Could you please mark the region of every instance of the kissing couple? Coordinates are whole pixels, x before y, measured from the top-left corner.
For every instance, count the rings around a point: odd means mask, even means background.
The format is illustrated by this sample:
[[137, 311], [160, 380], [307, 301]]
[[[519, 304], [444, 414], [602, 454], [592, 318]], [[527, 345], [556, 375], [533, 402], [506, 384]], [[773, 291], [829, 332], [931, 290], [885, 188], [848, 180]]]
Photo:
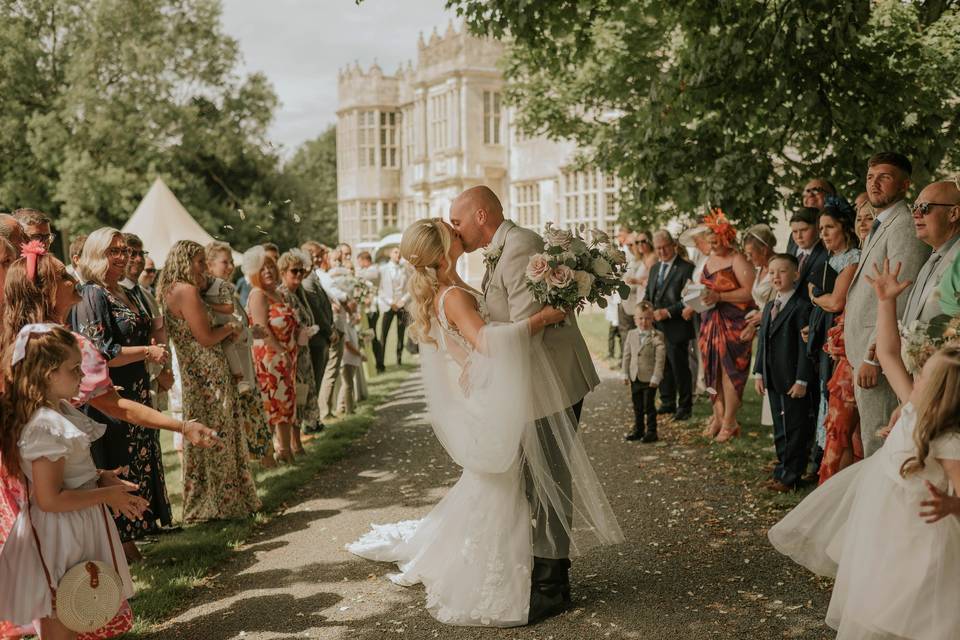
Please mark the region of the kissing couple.
[[[530, 256], [544, 250], [541, 236], [504, 219], [501, 202], [490, 188], [479, 185], [460, 194], [451, 205], [449, 224], [439, 218], [417, 220], [402, 233], [401, 254], [415, 271], [408, 280], [414, 331], [420, 344], [421, 367], [430, 422], [443, 448], [463, 470], [462, 476], [430, 513], [421, 520], [377, 525], [346, 549], [367, 559], [397, 563], [400, 572], [389, 577], [399, 585], [425, 584], [427, 611], [441, 622], [453, 625], [510, 627], [533, 623], [570, 608], [569, 558], [595, 543], [616, 544], [624, 538], [576, 431], [584, 398], [600, 381], [573, 314], [538, 303], [526, 286], [526, 267]], [[470, 288], [454, 268], [460, 255], [486, 247], [482, 292]]]

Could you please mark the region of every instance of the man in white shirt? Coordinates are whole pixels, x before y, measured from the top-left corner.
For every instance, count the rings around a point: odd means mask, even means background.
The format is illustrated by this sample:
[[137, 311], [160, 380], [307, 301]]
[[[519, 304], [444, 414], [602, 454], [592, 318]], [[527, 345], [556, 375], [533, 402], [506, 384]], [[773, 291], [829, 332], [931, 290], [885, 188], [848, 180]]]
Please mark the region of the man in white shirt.
[[401, 364], [406, 324], [406, 313], [404, 308], [411, 298], [406, 289], [408, 274], [405, 266], [400, 263], [400, 247], [394, 247], [390, 253], [390, 261], [380, 268], [380, 280], [377, 298], [378, 307], [382, 318], [379, 339], [382, 347], [375, 353], [376, 359], [376, 368], [379, 373], [385, 371], [385, 350], [389, 329], [395, 317], [397, 321], [397, 340], [396, 345], [397, 365]]

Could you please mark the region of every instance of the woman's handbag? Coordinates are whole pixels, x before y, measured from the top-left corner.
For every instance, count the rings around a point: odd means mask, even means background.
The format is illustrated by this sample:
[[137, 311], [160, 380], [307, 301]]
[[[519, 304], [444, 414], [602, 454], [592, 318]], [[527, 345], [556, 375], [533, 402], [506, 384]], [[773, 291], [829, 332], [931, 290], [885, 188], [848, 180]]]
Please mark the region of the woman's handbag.
[[34, 539], [51, 596], [51, 601], [58, 620], [69, 629], [78, 633], [94, 632], [112, 622], [120, 611], [123, 603], [123, 583], [120, 576], [105, 506], [100, 505], [113, 562], [113, 567], [99, 561], [84, 561], [68, 569], [55, 588], [43, 555], [39, 538], [30, 516], [28, 503], [27, 513]]

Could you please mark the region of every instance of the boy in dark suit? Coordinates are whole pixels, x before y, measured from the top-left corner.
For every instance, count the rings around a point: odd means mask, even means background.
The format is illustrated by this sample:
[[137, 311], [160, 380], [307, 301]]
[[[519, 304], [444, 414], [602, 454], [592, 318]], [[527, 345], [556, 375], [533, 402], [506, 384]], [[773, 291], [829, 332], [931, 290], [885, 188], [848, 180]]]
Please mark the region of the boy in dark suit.
[[777, 296], [764, 307], [758, 337], [758, 349], [755, 363], [756, 389], [759, 394], [768, 394], [774, 421], [774, 437], [778, 463], [766, 487], [774, 491], [787, 492], [796, 488], [804, 472], [816, 427], [816, 406], [807, 390], [808, 384], [814, 384], [812, 361], [807, 357], [805, 343], [801, 335], [801, 329], [808, 324], [812, 304], [800, 294], [797, 285], [799, 275], [797, 258], [788, 254], [777, 254], [770, 260], [769, 268]]
[[813, 208], [803, 208], [793, 214], [790, 220], [791, 234], [791, 239], [795, 241], [796, 249], [793, 255], [798, 259], [798, 276], [796, 288], [797, 292], [801, 297], [809, 298], [808, 283], [813, 283], [819, 286], [823, 286], [824, 273], [829, 255], [819, 237], [818, 219], [820, 211]]

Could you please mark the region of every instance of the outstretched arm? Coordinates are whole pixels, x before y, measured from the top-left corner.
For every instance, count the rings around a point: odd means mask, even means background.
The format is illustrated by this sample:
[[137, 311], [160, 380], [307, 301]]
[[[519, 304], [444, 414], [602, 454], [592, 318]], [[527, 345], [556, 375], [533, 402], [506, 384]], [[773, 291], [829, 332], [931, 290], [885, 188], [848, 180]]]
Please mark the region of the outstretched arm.
[[890, 259], [884, 259], [882, 271], [874, 264], [874, 276], [864, 275], [873, 286], [878, 298], [876, 334], [876, 353], [885, 376], [901, 402], [908, 402], [913, 390], [913, 381], [900, 356], [900, 337], [897, 324], [897, 297], [911, 285], [910, 280], [898, 281], [902, 266], [898, 263], [893, 271], [890, 270]]

